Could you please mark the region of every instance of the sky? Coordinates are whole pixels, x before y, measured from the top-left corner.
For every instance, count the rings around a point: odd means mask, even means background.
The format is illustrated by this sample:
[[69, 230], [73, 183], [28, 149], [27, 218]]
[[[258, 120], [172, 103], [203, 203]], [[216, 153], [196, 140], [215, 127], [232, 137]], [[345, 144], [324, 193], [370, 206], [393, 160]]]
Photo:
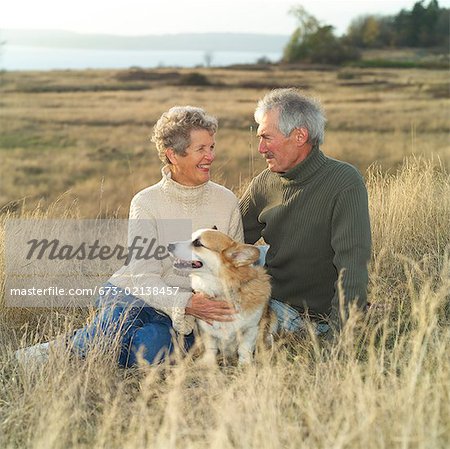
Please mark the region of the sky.
[[[282, 0], [94, 0], [4, 0], [0, 9], [0, 29], [38, 29], [74, 31], [84, 33], [131, 35], [219, 32], [240, 32], [290, 35], [296, 27], [296, 21], [288, 12], [292, 6], [301, 4], [323, 24], [332, 24], [339, 35], [345, 32], [352, 19], [363, 14], [377, 14], [388, 15], [398, 13], [402, 8], [411, 9], [415, 0]], [[450, 0], [439, 0], [440, 7], [450, 7]], [[425, 6], [430, 1], [425, 0]]]

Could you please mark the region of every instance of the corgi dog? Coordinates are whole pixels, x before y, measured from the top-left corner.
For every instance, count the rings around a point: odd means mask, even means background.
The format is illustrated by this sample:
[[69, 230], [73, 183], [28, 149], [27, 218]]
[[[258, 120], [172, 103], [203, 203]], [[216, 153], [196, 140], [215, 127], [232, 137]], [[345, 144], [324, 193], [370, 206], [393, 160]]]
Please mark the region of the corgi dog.
[[192, 240], [170, 243], [167, 249], [175, 259], [173, 267], [183, 270], [191, 270], [191, 284], [194, 291], [203, 293], [212, 299], [225, 301], [233, 305], [237, 312], [233, 321], [223, 322], [214, 321], [210, 324], [198, 319], [199, 330], [205, 345], [205, 358], [209, 361], [215, 360], [219, 351], [225, 359], [238, 355], [238, 363], [242, 365], [251, 362], [258, 338], [269, 342], [272, 334], [276, 329], [276, 315], [269, 307], [271, 289], [269, 276], [263, 267], [253, 265], [259, 258], [259, 250], [254, 246], [236, 242], [225, 234], [215, 229], [201, 229], [193, 233]]

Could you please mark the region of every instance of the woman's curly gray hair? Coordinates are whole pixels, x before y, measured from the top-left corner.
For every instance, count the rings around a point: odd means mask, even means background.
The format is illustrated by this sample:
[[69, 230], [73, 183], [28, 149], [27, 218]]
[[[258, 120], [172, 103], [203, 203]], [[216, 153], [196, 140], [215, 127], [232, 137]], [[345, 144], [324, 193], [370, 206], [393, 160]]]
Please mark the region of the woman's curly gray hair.
[[190, 144], [190, 131], [198, 129], [203, 129], [208, 131], [212, 134], [216, 133], [218, 128], [218, 122], [216, 118], [207, 114], [203, 109], [197, 107], [187, 106], [174, 106], [162, 115], [153, 128], [152, 140], [156, 145], [159, 157], [164, 163], [171, 163], [166, 156], [166, 149], [171, 148], [178, 154], [184, 156], [187, 148]]

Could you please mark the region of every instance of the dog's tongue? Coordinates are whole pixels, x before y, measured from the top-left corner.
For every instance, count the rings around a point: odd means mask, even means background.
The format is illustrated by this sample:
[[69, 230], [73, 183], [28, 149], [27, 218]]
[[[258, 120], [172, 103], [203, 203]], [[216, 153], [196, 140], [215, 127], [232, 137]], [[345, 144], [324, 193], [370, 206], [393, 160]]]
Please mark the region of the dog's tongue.
[[199, 261], [192, 261], [192, 268], [201, 268], [203, 264]]

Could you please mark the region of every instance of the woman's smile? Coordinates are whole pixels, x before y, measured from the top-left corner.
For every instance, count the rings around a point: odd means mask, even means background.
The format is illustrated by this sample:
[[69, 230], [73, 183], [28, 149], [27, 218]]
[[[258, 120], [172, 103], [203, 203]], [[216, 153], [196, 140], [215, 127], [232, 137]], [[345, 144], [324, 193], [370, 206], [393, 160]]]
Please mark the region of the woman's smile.
[[171, 168], [173, 180], [181, 184], [188, 186], [198, 186], [210, 180], [210, 169], [215, 157], [215, 135], [204, 129], [193, 129], [190, 134], [190, 144], [186, 149], [185, 154], [181, 155], [173, 153], [171, 160], [172, 164]]

